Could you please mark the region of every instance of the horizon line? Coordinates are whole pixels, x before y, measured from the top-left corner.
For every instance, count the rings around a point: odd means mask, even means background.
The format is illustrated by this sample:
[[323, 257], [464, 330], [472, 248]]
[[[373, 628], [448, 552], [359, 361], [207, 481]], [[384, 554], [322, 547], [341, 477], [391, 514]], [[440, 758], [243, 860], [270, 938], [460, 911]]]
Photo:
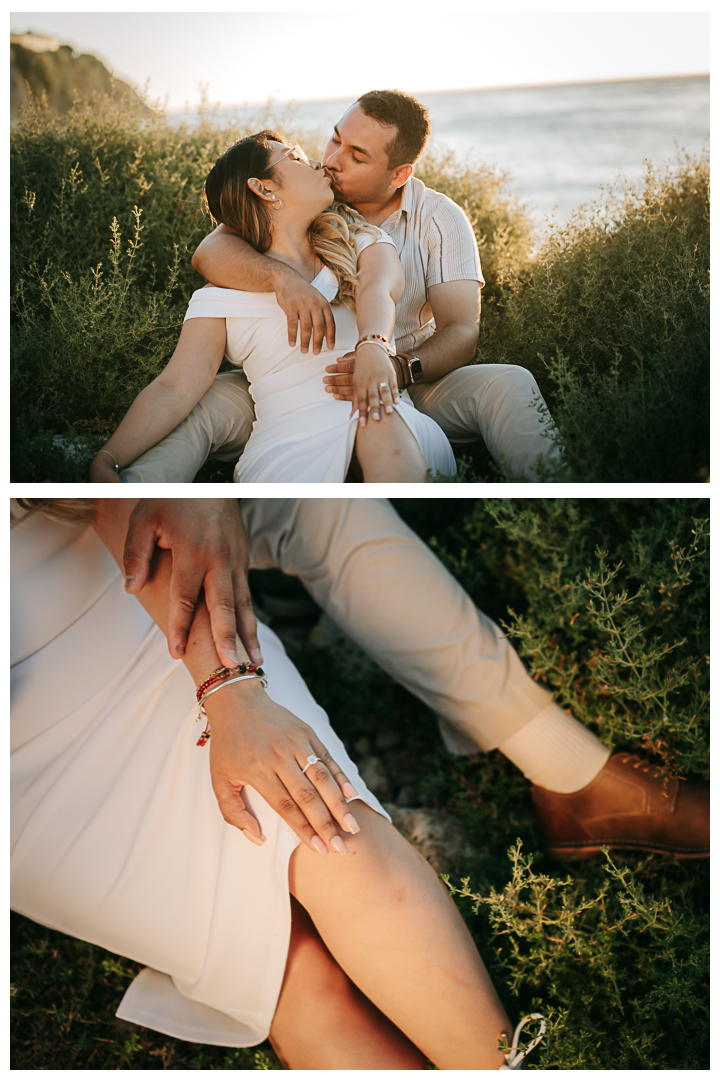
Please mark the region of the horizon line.
[[[478, 92], [512, 89], [538, 89], [548, 87], [592, 85], [598, 84], [631, 82], [700, 77], [710, 78], [710, 72], [686, 72], [682, 73], [610, 77], [590, 79], [556, 80], [552, 82], [499, 84], [469, 87], [458, 87], [421, 91], [417, 91], [412, 95], [421, 100], [421, 95]], [[302, 105], [336, 101], [340, 102], [351, 99], [352, 95], [341, 96], [279, 99], [267, 98], [260, 100], [227, 103], [217, 102], [222, 108], [232, 108]], [[183, 111], [183, 106], [167, 109], [168, 112]]]

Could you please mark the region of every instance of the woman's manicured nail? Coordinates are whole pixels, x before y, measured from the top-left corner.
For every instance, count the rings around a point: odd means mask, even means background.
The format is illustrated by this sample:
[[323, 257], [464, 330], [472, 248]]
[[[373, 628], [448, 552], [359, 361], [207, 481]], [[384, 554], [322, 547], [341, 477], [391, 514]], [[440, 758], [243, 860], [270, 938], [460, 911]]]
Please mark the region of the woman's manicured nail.
[[314, 835], [309, 845], [316, 851], [323, 856], [327, 856], [328, 852], [325, 845], [318, 835]]
[[394, 410], [394, 409], [392, 405], [387, 405], [386, 408], [386, 413], [391, 414]]
[[125, 581], [125, 590], [129, 589], [133, 587], [135, 583], [135, 577], [130, 575], [131, 576], [126, 576]]
[[263, 664], [263, 659], [262, 654], [259, 649], [253, 649], [249, 652], [254, 663], [259, 664]]
[[353, 785], [349, 781], [345, 781], [342, 785], [342, 789], [343, 795], [347, 798], [353, 798], [358, 797], [359, 794]]
[[233, 665], [237, 666], [239, 662], [237, 654], [235, 650], [225, 650], [225, 654], [226, 658], [230, 660]]
[[348, 849], [341, 837], [336, 835], [330, 842], [330, 847], [337, 853], [341, 855], [345, 855], [349, 853]]
[[183, 644], [179, 643], [175, 646], [178, 657], [185, 656], [185, 645]]
[[361, 427], [365, 427], [366, 425], [366, 418], [363, 416], [361, 416], [359, 421]]
[[263, 837], [259, 838], [255, 836], [248, 830], [242, 830], [244, 836], [252, 843], [257, 846], [262, 846], [265, 838]]
[[378, 411], [373, 411], [373, 419], [377, 421], [381, 420], [380, 419], [380, 415]]
[[344, 830], [354, 835], [360, 832], [360, 828], [356, 820], [352, 814], [348, 813], [342, 818], [342, 823]]

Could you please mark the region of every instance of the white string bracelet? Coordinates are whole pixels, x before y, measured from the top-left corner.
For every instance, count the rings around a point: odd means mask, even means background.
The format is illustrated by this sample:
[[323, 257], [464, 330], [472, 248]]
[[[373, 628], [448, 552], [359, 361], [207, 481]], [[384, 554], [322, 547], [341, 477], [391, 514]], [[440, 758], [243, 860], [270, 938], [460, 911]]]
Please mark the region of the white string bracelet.
[[[233, 678], [220, 683], [209, 690], [204, 694], [199, 703], [198, 721], [203, 716], [207, 717], [204, 707], [205, 700], [213, 693], [227, 685], [234, 683], [251, 679], [256, 679], [260, 680], [264, 688], [267, 689], [267, 681], [266, 677], [255, 674], [250, 674]], [[209, 720], [196, 745], [202, 747], [207, 743], [210, 738]]]
[[114, 457], [110, 452], [104, 449], [100, 449], [97, 453], [104, 453], [111, 457], [116, 472], [119, 473], [119, 466]]
[[250, 679], [259, 679], [266, 690], [267, 688], [267, 681], [266, 677], [255, 674], [250, 674], [237, 677], [221, 682], [216, 686], [211, 688], [204, 694], [199, 703], [198, 721], [202, 715], [206, 715], [204, 708], [204, 703], [209, 696], [226, 686], [242, 681]]
[[[546, 1029], [546, 1022], [541, 1014], [535, 1013], [527, 1016], [518, 1024], [515, 1030], [510, 1052], [504, 1056], [506, 1063], [500, 1066], [500, 1070], [517, 1070], [521, 1068], [523, 1060], [538, 1044], [544, 1036]], [[527, 1047], [519, 1049], [519, 1039], [522, 1029], [528, 1021], [534, 1019], [541, 1021], [540, 1031]]]

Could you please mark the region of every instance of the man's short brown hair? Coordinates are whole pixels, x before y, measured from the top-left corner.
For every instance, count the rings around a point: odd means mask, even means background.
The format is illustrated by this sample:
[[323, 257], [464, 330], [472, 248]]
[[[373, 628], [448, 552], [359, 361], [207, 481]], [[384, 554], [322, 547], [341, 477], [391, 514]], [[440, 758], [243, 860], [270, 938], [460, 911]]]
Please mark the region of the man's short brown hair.
[[393, 169], [405, 164], [414, 164], [420, 156], [425, 147], [431, 131], [431, 126], [427, 110], [419, 101], [409, 94], [398, 90], [375, 90], [362, 95], [357, 101], [365, 115], [385, 126], [393, 126], [397, 128], [397, 135], [388, 144], [385, 149], [389, 160], [389, 167]]

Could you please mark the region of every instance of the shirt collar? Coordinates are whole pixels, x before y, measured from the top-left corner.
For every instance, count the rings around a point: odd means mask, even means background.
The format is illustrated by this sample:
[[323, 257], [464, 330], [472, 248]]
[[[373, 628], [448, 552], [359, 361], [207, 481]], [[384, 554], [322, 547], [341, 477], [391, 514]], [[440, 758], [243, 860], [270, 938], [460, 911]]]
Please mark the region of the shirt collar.
[[403, 187], [400, 209], [400, 213], [406, 213], [408, 217], [412, 217], [417, 205], [420, 194], [420, 190], [423, 186], [421, 181], [412, 175]]
[[424, 184], [412, 175], [402, 187], [401, 203], [399, 209], [395, 211], [383, 222], [383, 226], [394, 229], [400, 221], [403, 214], [411, 219], [417, 205]]

